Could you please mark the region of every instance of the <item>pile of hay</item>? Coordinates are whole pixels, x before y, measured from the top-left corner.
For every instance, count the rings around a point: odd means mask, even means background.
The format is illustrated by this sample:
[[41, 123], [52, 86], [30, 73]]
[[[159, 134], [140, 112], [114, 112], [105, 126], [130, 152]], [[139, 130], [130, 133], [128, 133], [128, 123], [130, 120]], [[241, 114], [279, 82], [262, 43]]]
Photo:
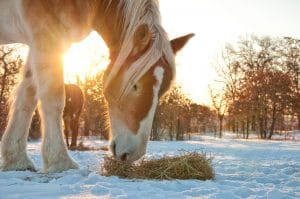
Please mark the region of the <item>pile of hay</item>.
[[179, 156], [171, 157], [166, 156], [160, 159], [147, 160], [143, 159], [138, 164], [132, 164], [117, 160], [112, 157], [106, 156], [104, 159], [104, 163], [102, 167], [102, 175], [107, 176], [118, 176], [122, 178], [150, 179], [164, 180], [165, 179], [169, 180], [176, 179], [190, 179], [207, 180], [214, 179], [215, 174], [213, 168], [211, 164], [212, 158], [207, 156], [205, 153], [193, 152], [185, 152]]

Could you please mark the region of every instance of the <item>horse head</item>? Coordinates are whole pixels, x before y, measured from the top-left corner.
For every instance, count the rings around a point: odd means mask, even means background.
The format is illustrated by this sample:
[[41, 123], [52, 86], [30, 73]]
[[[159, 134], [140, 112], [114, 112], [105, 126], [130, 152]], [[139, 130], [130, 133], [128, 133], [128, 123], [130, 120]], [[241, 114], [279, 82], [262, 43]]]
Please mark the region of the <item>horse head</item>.
[[158, 2], [154, 0], [149, 0], [145, 1], [102, 1], [110, 4], [98, 6], [100, 9], [96, 15], [94, 24], [95, 28], [103, 38], [107, 45], [110, 51], [110, 63], [105, 72], [104, 79], [104, 95], [108, 103], [111, 131], [111, 150], [115, 157], [122, 160], [133, 161], [138, 159], [145, 154], [148, 138], [151, 131], [154, 114], [160, 98], [169, 88], [175, 75], [175, 55], [186, 43], [194, 34], [190, 34], [170, 41], [161, 24], [158, 6]]
[[[161, 57], [149, 67], [150, 68], [138, 78], [134, 78], [131, 74], [137, 74], [129, 70], [140, 57], [145, 56], [146, 50], [151, 45], [151, 41], [147, 28], [141, 26], [137, 31], [133, 39], [134, 46], [132, 51], [115, 76], [106, 87], [104, 94], [108, 103], [111, 128], [111, 143], [110, 147], [112, 152], [115, 157], [122, 160], [133, 161], [138, 159], [145, 154], [147, 143], [151, 130], [156, 108], [159, 102], [159, 98], [168, 90], [175, 75], [175, 70], [165, 55], [161, 55]], [[191, 34], [172, 40], [168, 44], [172, 50], [171, 60], [176, 53], [176, 52], [182, 48], [193, 34]], [[105, 78], [109, 77], [110, 67], [113, 67], [114, 63], [111, 63], [106, 72]], [[136, 65], [137, 69], [143, 68], [146, 66], [142, 64]], [[104, 79], [105, 84], [107, 79]]]

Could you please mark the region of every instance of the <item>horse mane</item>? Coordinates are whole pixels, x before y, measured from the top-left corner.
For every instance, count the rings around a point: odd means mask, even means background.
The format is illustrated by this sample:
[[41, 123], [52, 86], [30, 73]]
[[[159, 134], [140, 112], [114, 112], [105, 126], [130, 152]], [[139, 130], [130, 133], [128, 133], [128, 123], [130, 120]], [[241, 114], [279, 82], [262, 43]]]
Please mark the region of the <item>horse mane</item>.
[[152, 34], [152, 43], [148, 50], [138, 59], [126, 70], [122, 81], [122, 85], [120, 89], [120, 94], [119, 98], [127, 94], [129, 90], [159, 59], [163, 56], [169, 64], [174, 75], [175, 75], [175, 70], [174, 55], [172, 50], [170, 44], [168, 37], [161, 25], [161, 18], [159, 10], [159, 5], [158, 0], [120, 0], [119, 5], [123, 7], [123, 13], [121, 18], [122, 22], [121, 35], [122, 40], [122, 44], [120, 52], [110, 72], [105, 80], [104, 85], [104, 89], [106, 89], [115, 76], [116, 76], [121, 69], [122, 65], [126, 60], [130, 54], [133, 49], [133, 44], [132, 39], [136, 30], [139, 26], [143, 24], [147, 24]]

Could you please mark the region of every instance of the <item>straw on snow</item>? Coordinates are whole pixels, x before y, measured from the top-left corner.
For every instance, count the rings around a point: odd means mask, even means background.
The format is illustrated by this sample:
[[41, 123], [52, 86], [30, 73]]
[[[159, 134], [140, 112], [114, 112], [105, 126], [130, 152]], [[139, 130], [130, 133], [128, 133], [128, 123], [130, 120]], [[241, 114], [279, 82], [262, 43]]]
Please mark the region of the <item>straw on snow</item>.
[[206, 153], [192, 152], [185, 152], [179, 156], [171, 157], [165, 156], [160, 159], [147, 160], [143, 159], [137, 164], [130, 164], [130, 163], [117, 160], [112, 157], [106, 156], [104, 159], [104, 163], [102, 167], [102, 175], [107, 176], [118, 176], [124, 178], [151, 179], [156, 179], [161, 180], [165, 179], [169, 180], [176, 179], [190, 179], [207, 180], [214, 179], [215, 174], [211, 162], [212, 158], [208, 157]]

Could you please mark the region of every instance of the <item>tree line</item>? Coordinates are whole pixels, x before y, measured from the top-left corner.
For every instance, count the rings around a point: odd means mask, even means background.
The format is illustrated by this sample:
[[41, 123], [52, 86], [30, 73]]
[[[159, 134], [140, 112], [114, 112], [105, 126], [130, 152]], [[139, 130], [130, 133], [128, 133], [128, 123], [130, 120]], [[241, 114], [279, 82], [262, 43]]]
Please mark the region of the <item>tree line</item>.
[[[226, 128], [242, 135], [244, 138], [248, 138], [250, 133], [255, 132], [261, 139], [271, 139], [275, 132], [292, 130], [297, 128], [300, 129], [300, 40], [289, 37], [282, 38], [260, 37], [253, 35], [245, 38], [241, 38], [236, 44], [227, 44], [222, 53], [221, 61], [215, 65], [217, 69], [223, 88], [222, 96], [218, 97], [213, 96], [212, 98], [224, 101], [221, 105], [214, 104], [217, 111], [221, 107], [225, 107], [227, 120]], [[224, 112], [216, 111], [220, 114], [224, 116]]]
[[181, 86], [174, 85], [166, 95], [162, 97], [159, 104], [154, 118], [153, 125], [150, 138], [152, 140], [183, 140], [190, 139], [193, 134], [208, 132], [217, 132], [217, 117], [216, 112], [206, 105], [202, 105], [194, 103], [188, 97], [182, 90]]
[[[182, 90], [178, 85], [173, 86], [167, 94], [161, 98], [154, 119], [150, 140], [180, 140], [189, 139], [192, 133], [212, 132], [217, 136], [222, 137], [224, 129], [232, 131], [248, 139], [251, 132], [263, 139], [271, 139], [276, 132], [287, 131], [300, 128], [300, 68], [300, 40], [288, 37], [282, 38], [258, 37], [253, 35], [240, 39], [237, 43], [227, 44], [223, 50], [221, 58], [214, 64], [220, 77], [218, 81], [223, 85], [221, 91], [216, 91], [213, 87], [209, 89], [212, 103], [211, 107], [194, 103]], [[80, 122], [79, 134], [85, 136], [96, 135], [108, 140], [109, 134], [109, 122], [106, 102], [102, 92], [103, 87], [102, 82], [103, 70], [91, 76], [87, 76], [83, 81], [78, 78], [77, 83], [83, 91], [85, 100]], [[25, 63], [18, 53], [18, 46], [0, 46], [0, 138], [7, 124], [9, 97], [20, 76], [21, 66]], [[38, 111], [35, 111], [30, 130], [30, 138], [37, 138], [41, 137], [40, 128], [40, 120]]]

